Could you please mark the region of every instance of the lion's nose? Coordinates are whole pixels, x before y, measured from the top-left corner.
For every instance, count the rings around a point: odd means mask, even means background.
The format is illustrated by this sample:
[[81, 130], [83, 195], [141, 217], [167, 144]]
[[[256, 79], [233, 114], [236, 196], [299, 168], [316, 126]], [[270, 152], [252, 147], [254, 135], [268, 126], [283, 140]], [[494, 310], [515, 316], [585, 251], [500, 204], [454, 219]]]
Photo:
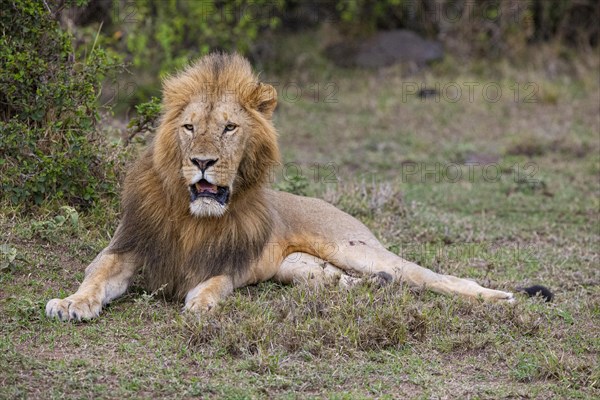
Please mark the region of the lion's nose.
[[218, 160], [219, 159], [208, 159], [190, 158], [190, 161], [196, 166], [203, 172], [208, 168], [214, 165]]

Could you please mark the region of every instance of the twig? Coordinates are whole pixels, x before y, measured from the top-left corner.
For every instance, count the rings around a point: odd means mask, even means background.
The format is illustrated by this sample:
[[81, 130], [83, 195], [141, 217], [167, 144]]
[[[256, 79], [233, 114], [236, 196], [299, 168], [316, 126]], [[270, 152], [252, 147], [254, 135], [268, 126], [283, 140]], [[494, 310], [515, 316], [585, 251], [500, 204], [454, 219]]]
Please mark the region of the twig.
[[[103, 24], [104, 21], [101, 22], [95, 37], [92, 48], [90, 52], [90, 56], [92, 56], [95, 49], [100, 32], [102, 28]], [[86, 59], [86, 65], [87, 63], [88, 59], [87, 61]]]
[[47, 9], [50, 14], [52, 14], [52, 12], [46, 1], [47, 0], [43, 0], [43, 2]]

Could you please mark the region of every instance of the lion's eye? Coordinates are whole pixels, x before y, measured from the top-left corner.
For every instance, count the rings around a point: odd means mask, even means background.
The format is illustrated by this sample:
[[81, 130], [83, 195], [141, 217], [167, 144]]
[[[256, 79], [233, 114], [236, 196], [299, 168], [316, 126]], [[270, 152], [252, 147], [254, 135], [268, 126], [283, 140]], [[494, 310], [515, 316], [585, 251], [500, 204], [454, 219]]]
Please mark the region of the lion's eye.
[[194, 128], [195, 127], [191, 124], [186, 124], [182, 126], [187, 130], [191, 132], [193, 132]]
[[232, 123], [230, 123], [225, 126], [225, 131], [228, 132], [235, 130], [237, 127], [237, 125]]

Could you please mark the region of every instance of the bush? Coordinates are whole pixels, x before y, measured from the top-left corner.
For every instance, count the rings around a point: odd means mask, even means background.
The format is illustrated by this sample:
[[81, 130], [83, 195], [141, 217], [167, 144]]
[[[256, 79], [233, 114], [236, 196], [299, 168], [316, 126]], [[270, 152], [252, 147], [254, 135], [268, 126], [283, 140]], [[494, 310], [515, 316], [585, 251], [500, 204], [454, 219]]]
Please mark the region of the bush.
[[116, 180], [108, 155], [109, 148], [97, 128], [99, 117], [97, 98], [101, 82], [109, 71], [116, 67], [116, 62], [98, 47], [94, 47], [84, 56], [76, 58], [70, 35], [62, 30], [56, 18], [43, 2], [35, 0], [13, 0], [0, 14], [0, 89], [0, 173], [1, 199], [29, 207], [47, 200], [61, 200], [76, 205], [89, 205], [105, 193], [113, 193]]
[[275, 28], [280, 20], [275, 15], [284, 1], [262, 0], [238, 0], [226, 2], [194, 1], [162, 1], [140, 0], [135, 2], [135, 9], [131, 11], [130, 19], [133, 24], [126, 41], [128, 50], [133, 56], [133, 65], [148, 67], [147, 60], [155, 60], [155, 64], [161, 67], [160, 73], [170, 72], [174, 69], [186, 65], [190, 58], [205, 54], [214, 49], [235, 50], [246, 53], [262, 28]]
[[[116, 1], [94, 20], [86, 20], [75, 13], [74, 23], [103, 23], [103, 41], [109, 48], [125, 56], [135, 77], [135, 83], [127, 82], [134, 89], [124, 105], [130, 107], [158, 94], [158, 77], [162, 76], [182, 68], [192, 60], [215, 50], [232, 51], [248, 54], [260, 32], [279, 26], [283, 0], [187, 1], [138, 0], [134, 1]], [[88, 7], [98, 6], [99, 1], [95, 0]]]

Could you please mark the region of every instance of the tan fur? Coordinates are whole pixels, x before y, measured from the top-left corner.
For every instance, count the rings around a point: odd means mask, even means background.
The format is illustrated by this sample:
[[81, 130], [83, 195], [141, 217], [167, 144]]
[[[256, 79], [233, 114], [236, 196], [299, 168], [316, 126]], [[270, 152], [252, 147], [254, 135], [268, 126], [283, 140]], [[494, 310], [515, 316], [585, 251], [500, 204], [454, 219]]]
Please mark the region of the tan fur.
[[352, 281], [343, 271], [404, 281], [443, 293], [454, 293], [491, 300], [512, 300], [512, 294], [484, 288], [469, 280], [438, 274], [402, 259], [384, 248], [363, 224], [323, 201], [273, 191], [266, 188], [269, 169], [279, 161], [276, 132], [271, 119], [277, 101], [273, 87], [259, 82], [247, 61], [238, 55], [212, 54], [201, 59], [182, 72], [164, 82], [163, 116], [155, 140], [128, 174], [123, 195], [123, 217], [111, 243], [86, 270], [86, 276], [77, 293], [62, 300], [52, 299], [46, 307], [47, 315], [63, 320], [92, 318], [98, 315], [102, 306], [123, 293], [134, 271], [142, 268], [149, 291], [161, 289], [168, 295], [185, 302], [185, 309], [192, 311], [209, 310], [236, 288], [269, 279], [285, 282], [308, 282], [316, 284], [335, 281], [345, 284]]

